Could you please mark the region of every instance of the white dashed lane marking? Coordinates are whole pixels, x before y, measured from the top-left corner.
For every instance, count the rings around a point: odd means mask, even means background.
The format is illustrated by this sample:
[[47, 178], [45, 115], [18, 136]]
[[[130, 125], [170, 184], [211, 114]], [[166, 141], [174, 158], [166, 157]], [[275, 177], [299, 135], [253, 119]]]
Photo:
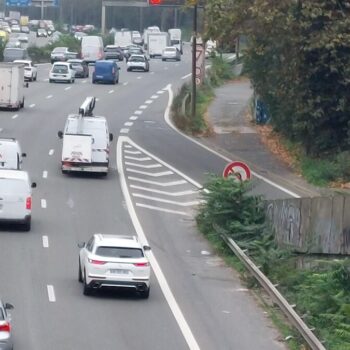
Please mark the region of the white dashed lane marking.
[[71, 89], [70, 85], [68, 88], [67, 86], [64, 90], [66, 91]]
[[110, 94], [111, 94], [115, 91], [113, 89], [108, 92]]
[[50, 302], [56, 302], [55, 292], [54, 289], [53, 285], [47, 285], [48, 298]]
[[33, 104], [29, 105], [29, 108], [33, 108], [37, 105], [36, 104]]
[[42, 235], [42, 243], [44, 248], [49, 248], [49, 241], [48, 236], [44, 235], [43, 237]]
[[150, 104], [154, 102], [151, 100], [147, 100], [146, 99], [145, 104]]
[[45, 199], [41, 199], [41, 207], [43, 208], [47, 208], [47, 203]]
[[157, 95], [153, 95], [152, 94], [151, 99], [157, 99], [160, 97]]
[[121, 130], [120, 128], [120, 133], [124, 133], [124, 134], [129, 132], [129, 129], [127, 128], [122, 128]]
[[50, 95], [46, 96], [46, 99], [50, 99], [54, 96], [53, 95]]
[[139, 109], [145, 109], [149, 106], [145, 105], [141, 105], [140, 107], [139, 105]]
[[125, 126], [131, 127], [133, 124], [133, 122], [125, 122], [124, 125]]
[[42, 176], [43, 178], [47, 178], [48, 176], [48, 171], [43, 171], [43, 175]]
[[136, 120], [139, 118], [136, 116], [132, 116], [128, 119], [132, 120]]
[[128, 82], [124, 82], [123, 85], [124, 86], [128, 85]]
[[140, 115], [144, 112], [140, 110], [136, 110], [134, 113], [134, 114], [139, 115]]
[[49, 151], [49, 155], [52, 156], [54, 153], [54, 149], [50, 149]]
[[14, 119], [18, 118], [18, 114], [16, 114], [12, 116], [12, 119]]

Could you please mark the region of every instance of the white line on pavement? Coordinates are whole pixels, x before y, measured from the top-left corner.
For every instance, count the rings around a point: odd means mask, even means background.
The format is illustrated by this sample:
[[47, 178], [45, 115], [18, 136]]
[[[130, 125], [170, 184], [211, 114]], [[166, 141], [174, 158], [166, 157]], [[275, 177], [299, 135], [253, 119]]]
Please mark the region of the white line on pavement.
[[140, 158], [128, 156], [124, 156], [125, 159], [134, 160], [141, 161], [139, 162], [151, 160], [151, 158], [150, 157], [146, 157]]
[[158, 168], [162, 167], [162, 165], [158, 163], [156, 164], [152, 164], [148, 165], [138, 164], [130, 162], [125, 162], [126, 165], [128, 165], [142, 168], [147, 169]]
[[87, 83], [87, 80], [83, 80], [82, 83]]
[[137, 79], [142, 79], [142, 77], [140, 76], [138, 76]]
[[56, 300], [55, 293], [53, 285], [47, 285], [47, 289], [49, 301], [52, 302], [56, 302]]
[[124, 152], [128, 154], [142, 154], [142, 152], [140, 151], [135, 151], [125, 150]]
[[185, 202], [183, 203], [175, 201], [164, 199], [162, 198], [149, 196], [137, 193], [132, 193], [133, 196], [139, 198], [147, 199], [153, 201], [154, 201], [171, 204], [185, 207], [197, 205], [201, 203], [200, 201], [195, 201]]
[[29, 108], [31, 108], [35, 107], [35, 104], [31, 104], [30, 106], [29, 104]]
[[187, 216], [191, 216], [191, 215], [185, 212], [168, 209], [163, 208], [155, 206], [148, 205], [141, 203], [136, 202], [135, 204], [137, 207], [141, 207], [157, 211], [160, 211], [169, 213], [182, 215]]
[[115, 91], [113, 89], [108, 92], [110, 94], [111, 94]]
[[133, 147], [130, 145], [125, 145], [124, 147], [128, 149], [131, 149]]
[[185, 184], [188, 183], [184, 180], [182, 180], [167, 182], [158, 182], [150, 180], [147, 180], [143, 178], [139, 178], [130, 176], [128, 176], [128, 179], [134, 181], [151, 184], [163, 187], [167, 187], [179, 185]]
[[[199, 350], [200, 348], [175, 298], [170, 288], [164, 275], [156, 258], [151, 250], [148, 255], [153, 271], [158, 281], [164, 296], [187, 343], [190, 350]], [[147, 244], [148, 242], [138, 218], [135, 211], [127, 185], [123, 168], [122, 159], [122, 143], [125, 137], [119, 137], [117, 145], [117, 166], [123, 194], [126, 201], [127, 207], [136, 232], [142, 244]]]
[[48, 174], [48, 171], [43, 171], [43, 176], [42, 174], [43, 178], [47, 178]]
[[124, 86], [128, 85], [128, 82], [124, 82], [123, 85]]
[[46, 99], [50, 99], [54, 96], [53, 95], [50, 95], [46, 96]]
[[153, 71], [149, 73], [152, 75], [156, 73]]
[[136, 120], [139, 118], [136, 116], [132, 116], [128, 119], [132, 120]]
[[101, 99], [98, 98], [96, 98], [96, 102], [97, 102]]
[[41, 199], [41, 207], [43, 208], [47, 208], [47, 203], [45, 199]]
[[128, 168], [125, 169], [128, 171], [134, 173], [136, 173], [148, 176], [155, 177], [159, 177], [168, 175], [172, 175], [174, 173], [171, 171], [166, 171], [162, 172], [154, 173], [145, 172], [134, 169]]
[[50, 156], [54, 154], [54, 149], [50, 149], [49, 152], [49, 154]]
[[120, 128], [120, 133], [128, 133], [129, 131], [129, 129], [127, 128], [122, 128], [121, 130]]
[[44, 248], [49, 248], [49, 241], [48, 236], [44, 235], [43, 237], [42, 235], [42, 243]]
[[64, 89], [66, 91], [71, 89], [71, 87], [69, 86]]
[[[170, 109], [172, 104], [173, 98], [173, 92], [170, 83], [166, 88], [169, 94], [168, 104], [164, 114], [164, 118], [166, 122], [171, 128], [184, 137], [194, 143], [212, 153], [228, 162], [232, 162], [232, 160], [227, 157], [195, 140], [178, 130], [172, 122], [170, 116]], [[300, 198], [300, 196], [294, 192], [289, 190], [286, 188], [268, 179], [253, 171], [252, 173], [256, 178], [260, 179], [274, 187], [286, 193], [295, 198]]]
[[3, 130], [3, 128], [0, 128], [0, 132], [4, 131]]
[[18, 116], [18, 114], [16, 114], [12, 116], [12, 119], [16, 119]]
[[150, 104], [154, 102], [151, 100], [147, 100], [146, 99], [145, 104]]
[[157, 95], [153, 95], [152, 94], [151, 99], [157, 99], [160, 97]]
[[124, 126], [129, 126], [129, 127], [133, 125], [133, 122], [126, 122], [125, 121]]
[[180, 78], [183, 80], [186, 79], [192, 75], [192, 73], [190, 73], [186, 75]]
[[151, 192], [155, 193], [162, 194], [175, 197], [188, 195], [195, 194], [198, 192], [191, 190], [176, 192], [171, 192], [158, 190], [146, 187], [138, 186], [134, 185], [130, 185], [131, 188], [139, 189], [147, 192]]
[[141, 105], [140, 104], [139, 109], [145, 109], [149, 106], [145, 105]]
[[160, 90], [156, 92], [158, 93], [156, 94], [162, 94], [166, 91]]
[[50, 80], [48, 79], [44, 79], [44, 82], [48, 82]]
[[134, 113], [134, 114], [139, 115], [141, 115], [143, 112], [144, 111], [136, 110]]

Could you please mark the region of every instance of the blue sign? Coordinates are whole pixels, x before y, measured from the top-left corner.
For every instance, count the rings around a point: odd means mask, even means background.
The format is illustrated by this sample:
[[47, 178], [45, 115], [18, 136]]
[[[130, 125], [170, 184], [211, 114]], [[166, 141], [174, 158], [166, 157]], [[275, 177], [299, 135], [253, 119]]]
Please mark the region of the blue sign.
[[53, 2], [53, 6], [59, 6], [59, 0], [54, 0]]
[[29, 6], [32, 4], [32, 0], [6, 0], [6, 6], [20, 6], [24, 7]]

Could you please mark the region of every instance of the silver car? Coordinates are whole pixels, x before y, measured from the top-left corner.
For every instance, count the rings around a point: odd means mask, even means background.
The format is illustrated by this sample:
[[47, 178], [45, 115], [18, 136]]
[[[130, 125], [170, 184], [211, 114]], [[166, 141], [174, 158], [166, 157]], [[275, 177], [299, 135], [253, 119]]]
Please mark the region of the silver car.
[[165, 48], [162, 53], [162, 61], [170, 60], [174, 60], [179, 61], [181, 60], [181, 54], [179, 50], [175, 47], [174, 46], [170, 46]]
[[11, 319], [10, 314], [6, 311], [14, 308], [12, 305], [8, 303], [3, 303], [0, 298], [0, 350], [13, 350], [13, 345], [11, 333]]

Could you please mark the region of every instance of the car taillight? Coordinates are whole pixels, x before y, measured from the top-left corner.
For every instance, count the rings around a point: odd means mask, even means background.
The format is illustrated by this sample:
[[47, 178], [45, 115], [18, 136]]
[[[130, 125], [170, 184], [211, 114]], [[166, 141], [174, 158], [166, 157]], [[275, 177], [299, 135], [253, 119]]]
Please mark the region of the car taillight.
[[26, 202], [26, 209], [30, 210], [32, 206], [32, 199], [31, 197], [27, 197]]
[[11, 327], [9, 323], [7, 322], [1, 325], [0, 326], [0, 332], [9, 332], [11, 331]]
[[100, 265], [106, 264], [106, 261], [102, 261], [90, 259], [88, 259], [89, 263]]
[[141, 263], [134, 263], [134, 266], [139, 267], [145, 267], [149, 266], [149, 263], [148, 262], [145, 262]]

